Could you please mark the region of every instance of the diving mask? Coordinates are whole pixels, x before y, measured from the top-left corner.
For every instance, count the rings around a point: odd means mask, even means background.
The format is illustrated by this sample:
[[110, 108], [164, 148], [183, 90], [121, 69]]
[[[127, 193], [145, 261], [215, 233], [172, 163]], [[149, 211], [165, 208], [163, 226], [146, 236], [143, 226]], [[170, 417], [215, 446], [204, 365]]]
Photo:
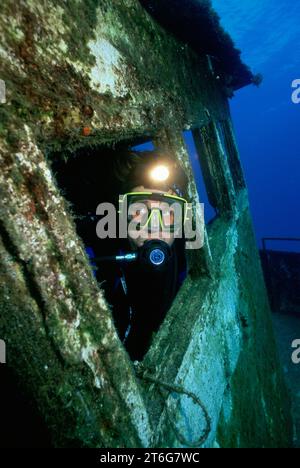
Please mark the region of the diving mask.
[[145, 231], [154, 233], [159, 231], [173, 233], [181, 231], [188, 216], [188, 203], [184, 198], [163, 192], [158, 192], [131, 192], [124, 195], [120, 200], [120, 213], [124, 216], [126, 216], [127, 222], [131, 229], [135, 229], [138, 231]]

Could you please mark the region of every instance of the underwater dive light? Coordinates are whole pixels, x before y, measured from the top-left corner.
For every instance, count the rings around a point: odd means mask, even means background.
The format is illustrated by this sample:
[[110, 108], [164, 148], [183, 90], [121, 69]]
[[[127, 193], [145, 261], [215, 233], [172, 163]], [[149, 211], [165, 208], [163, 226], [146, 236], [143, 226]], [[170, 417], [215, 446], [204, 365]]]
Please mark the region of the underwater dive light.
[[159, 165], [157, 166], [151, 170], [150, 175], [151, 179], [156, 182], [164, 182], [169, 179], [170, 173], [170, 172], [167, 166], [163, 165]]

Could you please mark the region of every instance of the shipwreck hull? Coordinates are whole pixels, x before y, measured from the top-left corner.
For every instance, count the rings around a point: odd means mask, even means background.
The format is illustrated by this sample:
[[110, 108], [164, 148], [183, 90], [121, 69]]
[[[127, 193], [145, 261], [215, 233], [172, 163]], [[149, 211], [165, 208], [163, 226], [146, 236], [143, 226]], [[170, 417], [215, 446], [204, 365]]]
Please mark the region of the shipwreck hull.
[[[0, 105], [0, 336], [5, 341], [8, 365], [37, 408], [51, 435], [53, 446], [106, 447], [167, 447], [198, 446], [211, 447], [288, 446], [292, 443], [289, 401], [277, 355], [268, 302], [250, 217], [247, 194], [233, 133], [227, 99], [229, 72], [215, 73], [211, 61], [163, 29], [136, 0], [68, 2], [12, 1], [6, 0], [0, 16], [1, 46], [0, 78], [6, 82], [6, 102]], [[121, 142], [135, 143], [152, 140], [156, 148], [169, 150], [188, 173], [189, 195], [195, 204], [199, 199], [183, 135], [183, 130], [192, 130], [196, 146], [199, 150], [210, 201], [220, 215], [206, 229], [204, 248], [189, 253], [189, 274], [141, 365], [134, 366], [117, 336], [110, 309], [94, 276], [81, 239], [77, 235], [72, 212], [57, 184], [50, 164], [53, 153], [67, 159], [78, 148], [112, 147]], [[218, 130], [220, 121], [225, 129], [223, 145]]]

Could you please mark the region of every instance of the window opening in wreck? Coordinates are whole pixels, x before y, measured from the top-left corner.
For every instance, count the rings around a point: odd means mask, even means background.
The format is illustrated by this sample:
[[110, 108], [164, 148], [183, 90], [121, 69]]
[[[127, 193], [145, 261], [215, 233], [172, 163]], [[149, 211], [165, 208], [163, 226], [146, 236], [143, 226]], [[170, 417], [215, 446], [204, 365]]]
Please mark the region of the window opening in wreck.
[[183, 132], [184, 141], [187, 148], [195, 180], [200, 202], [204, 204], [204, 212], [205, 224], [211, 224], [218, 215], [217, 211], [210, 203], [205, 182], [200, 160], [199, 155], [197, 150], [192, 132], [191, 130]]
[[245, 188], [245, 181], [237, 148], [235, 143], [234, 138], [230, 124], [227, 120], [217, 121], [216, 126], [222, 151], [227, 160], [230, 170], [234, 186], [236, 191]]
[[145, 151], [154, 151], [155, 149], [154, 145], [152, 141], [147, 141], [147, 142], [133, 146], [132, 149], [134, 151], [140, 152]]
[[[177, 221], [172, 221], [172, 206], [175, 200], [184, 210], [187, 181], [187, 177], [179, 166], [172, 167], [174, 161], [154, 151], [148, 151], [153, 147], [152, 142], [140, 145], [129, 145], [125, 148], [117, 147], [113, 149], [102, 147], [80, 150], [64, 159], [60, 154], [52, 155], [54, 173], [62, 193], [69, 204], [75, 220], [78, 234], [84, 243], [94, 275], [105, 294], [106, 299], [111, 308], [118, 335], [132, 360], [142, 360], [161, 325], [187, 275], [186, 255], [184, 238], [174, 236]], [[121, 215], [119, 202], [125, 199], [127, 204], [126, 219], [133, 202], [145, 203], [148, 209], [147, 222], [147, 231], [154, 218], [159, 221], [157, 232], [152, 233], [141, 241], [129, 237], [121, 239], [118, 235], [113, 238], [108, 237], [100, 239], [97, 233], [99, 222], [105, 218], [107, 212], [98, 215], [97, 207], [102, 203], [111, 203]], [[160, 182], [156, 185], [147, 184], [145, 177], [153, 166], [153, 161], [162, 162], [170, 168], [170, 181]], [[166, 239], [164, 228], [174, 228], [169, 230]], [[166, 216], [165, 209], [171, 212]]]

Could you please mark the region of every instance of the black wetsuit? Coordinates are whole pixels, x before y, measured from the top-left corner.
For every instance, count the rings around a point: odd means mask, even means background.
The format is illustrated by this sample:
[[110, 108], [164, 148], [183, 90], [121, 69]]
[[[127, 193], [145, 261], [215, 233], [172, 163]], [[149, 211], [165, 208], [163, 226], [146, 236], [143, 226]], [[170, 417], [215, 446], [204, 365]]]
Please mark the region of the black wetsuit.
[[141, 360], [150, 346], [153, 333], [157, 331], [171, 306], [181, 284], [186, 274], [186, 265], [183, 242], [177, 239], [172, 246], [172, 255], [164, 271], [158, 271], [148, 270], [138, 262], [128, 263], [121, 268], [113, 289], [109, 295], [109, 300], [113, 307], [113, 313], [115, 322], [120, 338], [123, 342], [132, 360]]

